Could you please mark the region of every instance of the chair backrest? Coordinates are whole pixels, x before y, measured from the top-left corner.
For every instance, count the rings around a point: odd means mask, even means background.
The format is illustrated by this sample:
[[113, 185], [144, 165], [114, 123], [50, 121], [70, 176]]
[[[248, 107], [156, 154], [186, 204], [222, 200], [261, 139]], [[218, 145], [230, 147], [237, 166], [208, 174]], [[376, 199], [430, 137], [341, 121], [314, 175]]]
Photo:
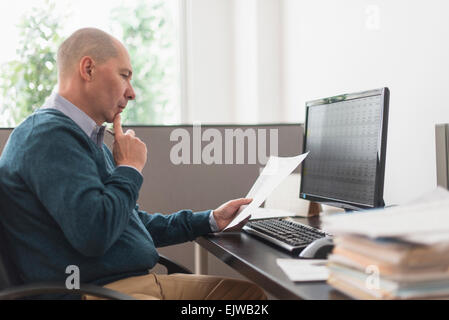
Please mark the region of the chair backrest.
[[17, 269], [14, 264], [7, 249], [9, 248], [2, 224], [0, 222], [0, 290], [13, 286], [17, 285], [21, 283]]

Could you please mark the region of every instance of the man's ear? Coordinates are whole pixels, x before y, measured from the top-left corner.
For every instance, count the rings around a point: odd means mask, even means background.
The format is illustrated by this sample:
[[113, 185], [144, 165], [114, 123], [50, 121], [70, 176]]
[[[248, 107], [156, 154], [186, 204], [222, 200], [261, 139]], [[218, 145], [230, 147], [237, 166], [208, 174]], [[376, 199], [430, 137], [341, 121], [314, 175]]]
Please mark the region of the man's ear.
[[91, 81], [93, 78], [94, 71], [95, 67], [95, 62], [92, 58], [88, 56], [84, 56], [80, 61], [79, 66], [79, 71], [82, 78], [87, 81]]

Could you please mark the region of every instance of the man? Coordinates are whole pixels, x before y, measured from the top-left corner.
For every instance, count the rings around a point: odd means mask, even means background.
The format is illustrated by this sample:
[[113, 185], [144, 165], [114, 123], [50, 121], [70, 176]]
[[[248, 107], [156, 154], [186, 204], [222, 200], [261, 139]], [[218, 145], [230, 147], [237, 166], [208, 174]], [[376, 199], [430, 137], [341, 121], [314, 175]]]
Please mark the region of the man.
[[[120, 115], [129, 101], [136, 97], [131, 83], [132, 69], [128, 52], [119, 41], [101, 30], [86, 28], [77, 31], [62, 43], [57, 53], [59, 90], [46, 101], [45, 106], [31, 115], [13, 131], [0, 159], [1, 190], [0, 195], [1, 217], [13, 258], [25, 283], [52, 280], [66, 280], [66, 266], [73, 265], [79, 266], [81, 281], [103, 285], [143, 299], [265, 299], [265, 295], [260, 288], [248, 282], [209, 276], [185, 275], [155, 275], [148, 272], [158, 261], [156, 247], [184, 242], [210, 232], [221, 231], [230, 223], [241, 205], [248, 204], [252, 199], [239, 199], [227, 202], [215, 210], [194, 213], [187, 209], [170, 215], [150, 214], [139, 210], [136, 202], [143, 178], [141, 173], [147, 159], [147, 147], [130, 129], [123, 133]], [[115, 136], [112, 154], [103, 142], [105, 122], [114, 123]]]

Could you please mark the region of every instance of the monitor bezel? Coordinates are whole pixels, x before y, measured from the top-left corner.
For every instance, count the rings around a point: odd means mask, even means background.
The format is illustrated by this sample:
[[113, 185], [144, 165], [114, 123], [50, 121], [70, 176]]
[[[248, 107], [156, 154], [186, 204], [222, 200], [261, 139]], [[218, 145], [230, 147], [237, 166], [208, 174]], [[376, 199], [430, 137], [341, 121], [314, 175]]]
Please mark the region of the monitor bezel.
[[[308, 114], [311, 107], [339, 102], [374, 96], [381, 96], [381, 100], [383, 104], [381, 109], [382, 114], [381, 127], [379, 131], [379, 137], [380, 143], [378, 146], [377, 154], [376, 175], [374, 201], [373, 205], [364, 204], [338, 199], [334, 199], [306, 193], [303, 192], [303, 179], [301, 179], [299, 198], [349, 210], [371, 209], [374, 208], [384, 207], [385, 203], [383, 198], [386, 156], [387, 138], [388, 125], [389, 103], [390, 92], [387, 86], [383, 88], [336, 96], [308, 101], [305, 105], [306, 109], [306, 114], [305, 118], [303, 142], [303, 153], [308, 152], [307, 147]], [[304, 165], [302, 165], [301, 172], [301, 177], [304, 176]]]

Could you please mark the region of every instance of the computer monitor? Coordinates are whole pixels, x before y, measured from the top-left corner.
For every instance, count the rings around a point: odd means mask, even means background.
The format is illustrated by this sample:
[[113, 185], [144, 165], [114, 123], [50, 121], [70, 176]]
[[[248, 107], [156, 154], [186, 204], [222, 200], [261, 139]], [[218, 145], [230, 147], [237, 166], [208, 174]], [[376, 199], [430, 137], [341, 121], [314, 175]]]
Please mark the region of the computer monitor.
[[342, 95], [306, 102], [306, 114], [303, 152], [310, 152], [303, 164], [300, 188], [300, 198], [349, 210], [369, 209], [384, 206], [383, 194], [389, 105], [389, 88], [382, 88], [374, 90]]

